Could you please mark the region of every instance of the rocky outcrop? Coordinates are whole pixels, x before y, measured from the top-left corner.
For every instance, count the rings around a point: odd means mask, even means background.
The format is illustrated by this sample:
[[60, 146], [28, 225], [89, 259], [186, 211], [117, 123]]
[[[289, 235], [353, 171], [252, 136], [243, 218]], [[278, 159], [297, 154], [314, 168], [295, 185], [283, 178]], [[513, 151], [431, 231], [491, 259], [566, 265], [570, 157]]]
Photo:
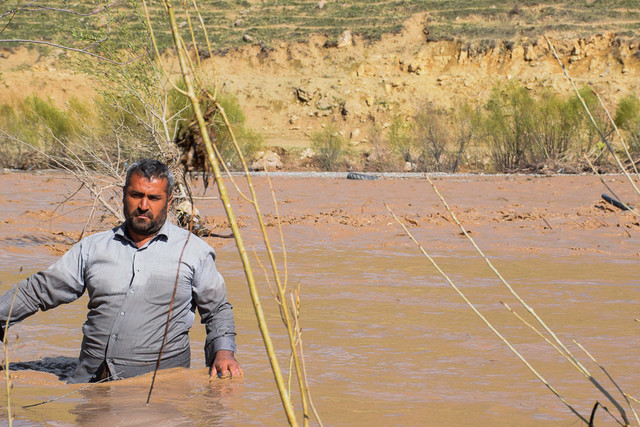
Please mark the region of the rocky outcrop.
[[259, 152], [256, 160], [249, 165], [249, 170], [254, 171], [274, 171], [282, 168], [283, 164], [278, 154], [272, 151], [266, 151], [264, 152]]

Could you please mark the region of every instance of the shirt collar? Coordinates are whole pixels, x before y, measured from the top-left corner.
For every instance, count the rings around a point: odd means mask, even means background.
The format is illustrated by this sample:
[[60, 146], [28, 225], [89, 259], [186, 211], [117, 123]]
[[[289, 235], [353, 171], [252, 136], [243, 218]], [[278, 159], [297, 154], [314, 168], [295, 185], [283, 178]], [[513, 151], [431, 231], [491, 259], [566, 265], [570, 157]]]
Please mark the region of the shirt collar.
[[[164, 224], [156, 234], [145, 246], [147, 246], [153, 242], [159, 240], [168, 241], [170, 233], [170, 225], [167, 219]], [[116, 238], [125, 240], [135, 245], [135, 244], [126, 233], [126, 223], [124, 222], [114, 229], [114, 233]]]

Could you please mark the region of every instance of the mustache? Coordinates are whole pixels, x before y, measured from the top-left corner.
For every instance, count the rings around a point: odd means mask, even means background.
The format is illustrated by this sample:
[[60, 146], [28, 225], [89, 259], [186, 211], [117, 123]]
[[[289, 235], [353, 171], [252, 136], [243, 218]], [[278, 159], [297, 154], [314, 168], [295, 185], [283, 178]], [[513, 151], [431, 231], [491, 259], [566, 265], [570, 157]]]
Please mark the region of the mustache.
[[152, 213], [148, 211], [144, 211], [144, 212], [137, 208], [132, 212], [131, 211], [131, 216], [134, 217], [138, 216], [142, 216], [146, 217], [150, 219], [153, 219], [153, 215]]

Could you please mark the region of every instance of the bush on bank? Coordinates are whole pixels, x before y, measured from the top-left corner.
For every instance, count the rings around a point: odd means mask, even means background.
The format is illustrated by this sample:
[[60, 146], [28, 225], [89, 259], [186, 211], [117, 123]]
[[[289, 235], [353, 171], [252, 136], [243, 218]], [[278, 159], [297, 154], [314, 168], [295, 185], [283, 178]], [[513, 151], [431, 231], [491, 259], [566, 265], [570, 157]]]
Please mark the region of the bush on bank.
[[311, 147], [316, 153], [316, 161], [319, 168], [325, 171], [333, 171], [343, 169], [345, 157], [348, 153], [348, 146], [346, 141], [335, 126], [329, 126], [320, 131], [313, 133], [310, 137], [312, 142]]
[[[421, 102], [411, 116], [394, 115], [386, 129], [374, 124], [369, 133], [369, 147], [365, 153], [352, 150], [335, 125], [311, 134], [311, 146], [316, 154], [314, 165], [321, 170], [339, 170], [445, 172], [473, 171], [484, 172], [551, 171], [580, 172], [589, 170], [582, 157], [586, 154], [597, 167], [606, 169], [612, 162], [609, 153], [576, 96], [562, 97], [548, 91], [534, 93], [513, 81], [494, 88], [487, 102], [478, 107], [462, 105], [448, 111], [430, 102]], [[149, 120], [149, 110], [138, 98], [123, 96], [116, 102], [102, 98], [89, 102], [71, 98], [62, 109], [50, 100], [31, 95], [16, 103], [0, 105], [0, 167], [22, 169], [58, 167], [82, 167], [99, 169], [99, 163], [118, 161], [124, 163], [140, 157], [158, 157], [158, 124]], [[640, 155], [640, 99], [632, 94], [621, 99], [612, 111], [615, 122], [635, 159]], [[261, 136], [246, 126], [246, 118], [236, 98], [224, 93], [219, 99], [247, 158], [258, 152], [263, 144]], [[170, 91], [166, 127], [177, 135], [187, 127], [192, 117], [191, 107], [176, 93]], [[611, 122], [595, 94], [585, 87], [580, 93], [604, 135], [622, 152]], [[220, 115], [216, 112], [209, 122], [218, 147], [227, 165], [234, 169], [239, 166], [229, 133], [223, 125]]]
[[[387, 161], [387, 167], [396, 170], [455, 172], [461, 170], [508, 173], [522, 171], [586, 171], [583, 155], [587, 155], [595, 165], [606, 167], [611, 161], [610, 155], [576, 95], [564, 98], [547, 90], [535, 93], [513, 81], [505, 85], [494, 87], [487, 102], [476, 109], [466, 104], [447, 112], [430, 103], [422, 103], [411, 117], [394, 116], [385, 136], [377, 134], [372, 139], [374, 147], [367, 161], [386, 148], [392, 155], [393, 161]], [[620, 129], [633, 154], [640, 155], [640, 101], [634, 94], [621, 99], [616, 109], [614, 121]], [[614, 128], [596, 95], [588, 88], [580, 89], [580, 95], [591, 112], [598, 127], [608, 140], [612, 141]], [[379, 162], [375, 166], [368, 169], [375, 170]]]
[[[58, 107], [52, 100], [31, 95], [14, 105], [0, 104], [0, 167], [13, 169], [72, 168], [100, 169], [99, 164], [123, 164], [142, 157], [157, 157], [162, 143], [161, 131], [148, 108], [135, 97], [121, 96], [116, 102], [102, 98], [85, 102], [74, 97], [66, 103], [65, 108]], [[220, 103], [226, 112], [233, 131], [243, 151], [249, 156], [262, 148], [262, 136], [245, 126], [246, 119], [238, 102], [233, 96], [225, 94], [220, 97]], [[225, 162], [233, 169], [240, 166], [228, 132], [220, 116], [216, 113], [209, 124], [216, 138], [215, 142]], [[172, 101], [168, 103], [167, 129], [176, 134], [192, 120], [192, 110], [184, 103], [179, 103], [176, 96], [169, 96]]]

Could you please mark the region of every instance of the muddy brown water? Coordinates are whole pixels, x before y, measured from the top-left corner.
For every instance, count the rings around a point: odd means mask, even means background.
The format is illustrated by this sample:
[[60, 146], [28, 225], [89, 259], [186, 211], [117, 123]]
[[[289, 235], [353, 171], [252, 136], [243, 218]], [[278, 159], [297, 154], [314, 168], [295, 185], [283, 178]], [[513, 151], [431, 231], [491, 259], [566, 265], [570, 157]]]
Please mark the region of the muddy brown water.
[[[326, 425], [580, 425], [580, 421], [496, 338], [410, 242], [382, 204], [387, 201], [454, 282], [568, 401], [587, 418], [595, 401], [607, 402], [570, 364], [501, 305], [500, 300], [525, 313], [452, 224], [427, 181], [421, 178], [354, 181], [338, 178], [272, 178], [285, 236], [290, 286], [300, 283], [304, 352], [314, 402]], [[638, 271], [640, 224], [631, 214], [613, 210], [599, 200], [605, 189], [597, 178], [586, 176], [529, 177], [499, 176], [454, 176], [437, 178], [435, 182], [461, 220], [503, 275], [609, 390], [616, 391], [600, 371], [572, 342], [577, 340], [599, 360], [627, 394], [640, 396], [640, 340]], [[192, 329], [192, 368], [160, 372], [150, 405], [145, 405], [150, 375], [81, 389], [59, 380], [71, 371], [81, 343], [81, 328], [86, 312], [86, 298], [30, 318], [11, 329], [10, 360], [19, 363], [13, 373], [12, 406], [18, 425], [281, 425], [286, 423], [257, 326], [234, 243], [229, 239], [212, 239], [234, 308], [238, 333], [238, 358], [247, 373], [243, 379], [209, 382], [203, 363], [204, 328], [196, 323]], [[79, 185], [70, 177], [60, 173], [9, 173], [0, 174], [0, 291], [52, 262], [77, 239], [91, 208], [85, 195], [60, 205]], [[287, 373], [285, 335], [259, 266], [255, 268], [282, 367]], [[264, 245], [259, 243], [249, 207], [233, 194], [247, 240], [264, 259]], [[278, 238], [266, 179], [257, 177], [256, 183], [273, 240]], [[201, 200], [198, 207], [212, 225], [221, 225], [224, 215], [218, 200]], [[629, 203], [640, 205], [620, 176], [607, 176], [607, 183]], [[611, 425], [615, 422], [601, 410], [596, 413], [596, 425]], [[92, 231], [109, 228], [109, 221], [91, 223]], [[59, 400], [29, 408], [22, 407], [51, 399]], [[0, 398], [6, 420], [6, 394]], [[275, 243], [278, 259], [282, 260], [280, 244]]]

